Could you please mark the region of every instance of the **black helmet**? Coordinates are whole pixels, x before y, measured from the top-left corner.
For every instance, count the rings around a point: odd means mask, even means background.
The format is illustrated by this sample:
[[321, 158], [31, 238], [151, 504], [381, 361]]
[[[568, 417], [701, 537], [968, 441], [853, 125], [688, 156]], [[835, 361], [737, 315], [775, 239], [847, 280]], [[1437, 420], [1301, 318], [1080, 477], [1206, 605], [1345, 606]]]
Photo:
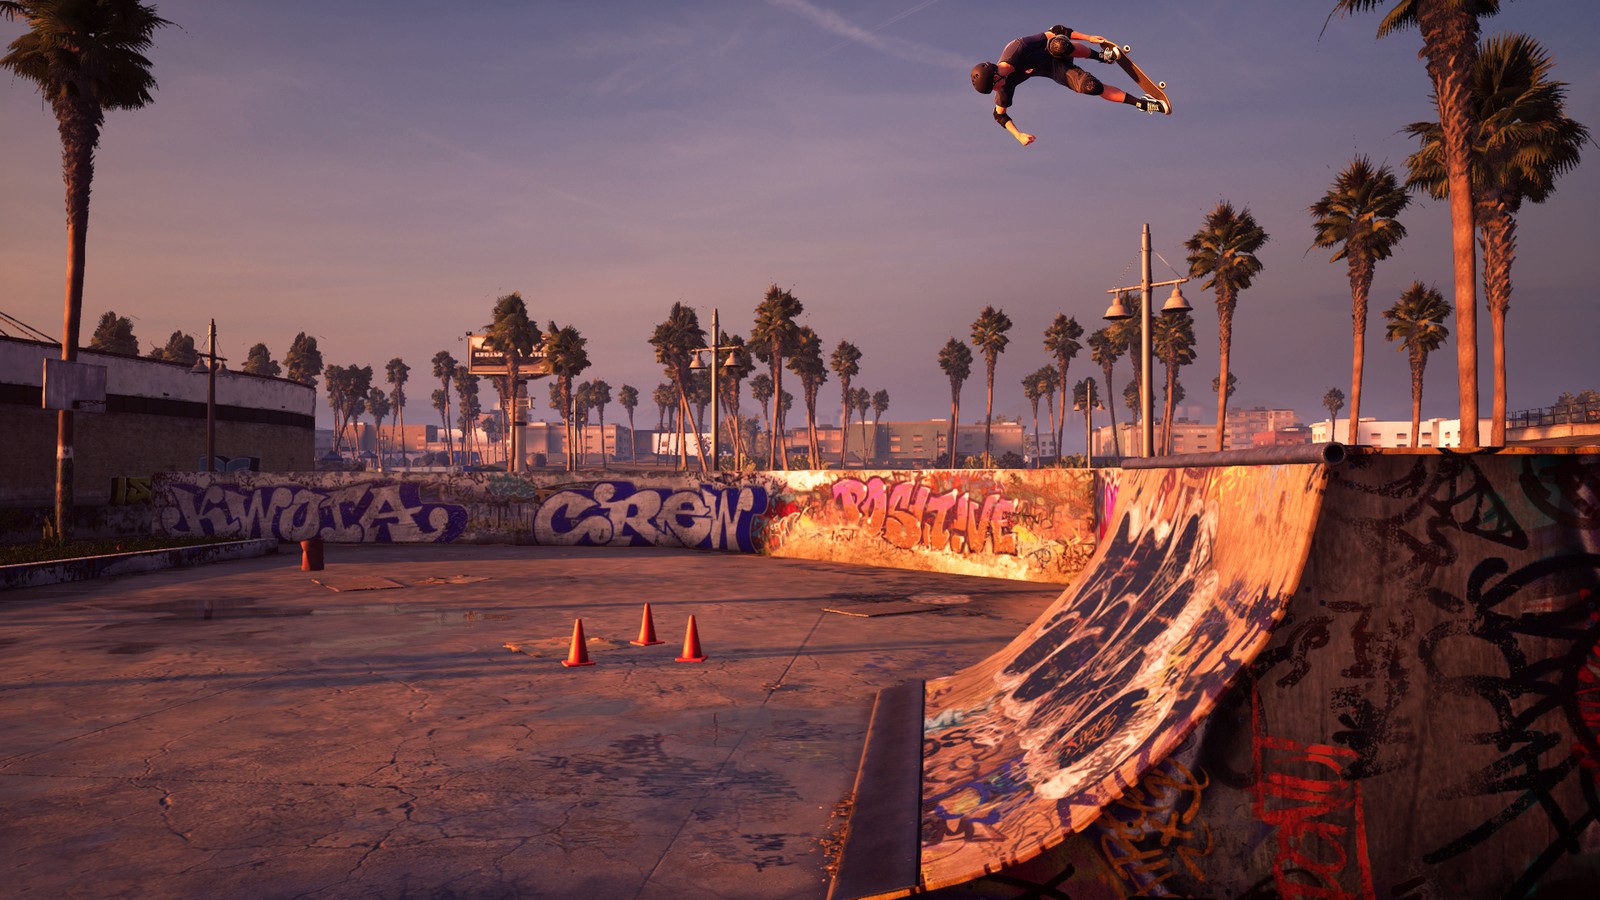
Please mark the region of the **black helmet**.
[[998, 73], [998, 68], [993, 62], [980, 62], [971, 69], [971, 78], [974, 89], [983, 94], [988, 94], [992, 92], [995, 79]]
[[1047, 42], [1047, 52], [1054, 58], [1066, 60], [1072, 58], [1073, 44], [1067, 36], [1061, 34], [1057, 34], [1050, 37]]

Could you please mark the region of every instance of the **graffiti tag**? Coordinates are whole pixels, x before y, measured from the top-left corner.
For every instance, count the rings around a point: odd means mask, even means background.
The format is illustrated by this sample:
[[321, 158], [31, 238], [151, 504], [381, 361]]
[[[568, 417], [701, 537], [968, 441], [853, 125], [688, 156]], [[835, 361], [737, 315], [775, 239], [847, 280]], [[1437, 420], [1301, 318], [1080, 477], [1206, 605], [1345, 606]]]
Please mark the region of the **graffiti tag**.
[[936, 495], [927, 486], [912, 482], [887, 483], [883, 478], [874, 476], [865, 481], [851, 478], [841, 479], [832, 486], [833, 498], [839, 503], [844, 521], [903, 549], [921, 548], [936, 551], [948, 549], [956, 552], [981, 553], [987, 544], [994, 555], [1017, 555], [1018, 550], [1011, 520], [1016, 504], [996, 490], [977, 498], [965, 491], [955, 490]]
[[766, 509], [768, 498], [764, 488], [751, 485], [723, 488], [703, 484], [696, 489], [638, 488], [627, 481], [602, 481], [589, 486], [571, 487], [554, 493], [541, 503], [534, 516], [533, 531], [538, 543], [552, 545], [613, 546], [668, 546], [755, 553], [752, 527], [754, 519]]
[[297, 541], [317, 537], [340, 543], [451, 542], [461, 535], [467, 524], [467, 512], [462, 506], [423, 501], [419, 484], [399, 482], [365, 482], [328, 490], [294, 485], [248, 488], [220, 483], [204, 487], [175, 483], [170, 486], [171, 502], [160, 508], [161, 524], [167, 534], [251, 538], [275, 538], [280, 541]]

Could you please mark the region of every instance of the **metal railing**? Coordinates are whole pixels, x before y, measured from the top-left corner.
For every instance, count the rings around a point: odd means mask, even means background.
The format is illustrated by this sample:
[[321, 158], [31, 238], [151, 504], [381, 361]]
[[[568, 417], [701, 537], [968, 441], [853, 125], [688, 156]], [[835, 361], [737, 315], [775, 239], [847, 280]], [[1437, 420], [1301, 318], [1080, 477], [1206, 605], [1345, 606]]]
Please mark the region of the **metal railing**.
[[1506, 424], [1507, 428], [1516, 428], [1587, 423], [1600, 423], [1600, 401], [1579, 402], [1519, 411], [1508, 414]]

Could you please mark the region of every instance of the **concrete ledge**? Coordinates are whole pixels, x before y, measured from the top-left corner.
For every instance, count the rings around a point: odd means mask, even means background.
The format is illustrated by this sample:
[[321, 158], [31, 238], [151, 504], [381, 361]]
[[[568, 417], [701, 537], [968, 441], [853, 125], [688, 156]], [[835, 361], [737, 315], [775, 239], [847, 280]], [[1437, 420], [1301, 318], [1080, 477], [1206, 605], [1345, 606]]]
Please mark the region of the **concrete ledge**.
[[278, 541], [271, 539], [250, 539], [167, 549], [133, 552], [4, 566], [0, 566], [0, 590], [14, 589], [198, 565], [229, 560], [257, 557], [278, 552]]

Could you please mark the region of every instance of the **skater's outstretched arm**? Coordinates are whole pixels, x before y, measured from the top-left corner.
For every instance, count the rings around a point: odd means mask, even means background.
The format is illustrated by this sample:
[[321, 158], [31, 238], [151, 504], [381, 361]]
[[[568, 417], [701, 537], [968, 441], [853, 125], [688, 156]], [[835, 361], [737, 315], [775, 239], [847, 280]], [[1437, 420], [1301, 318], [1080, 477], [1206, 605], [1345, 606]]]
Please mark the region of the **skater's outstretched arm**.
[[[1036, 140], [1035, 135], [1021, 131], [1014, 123], [1007, 111], [1006, 107], [995, 105], [994, 110], [994, 118], [1000, 124], [1021, 144], [1027, 146]], [[1002, 61], [997, 65], [998, 71], [995, 83], [995, 87], [997, 94], [1004, 87], [1006, 79], [1014, 71], [1014, 67], [1008, 62]]]

